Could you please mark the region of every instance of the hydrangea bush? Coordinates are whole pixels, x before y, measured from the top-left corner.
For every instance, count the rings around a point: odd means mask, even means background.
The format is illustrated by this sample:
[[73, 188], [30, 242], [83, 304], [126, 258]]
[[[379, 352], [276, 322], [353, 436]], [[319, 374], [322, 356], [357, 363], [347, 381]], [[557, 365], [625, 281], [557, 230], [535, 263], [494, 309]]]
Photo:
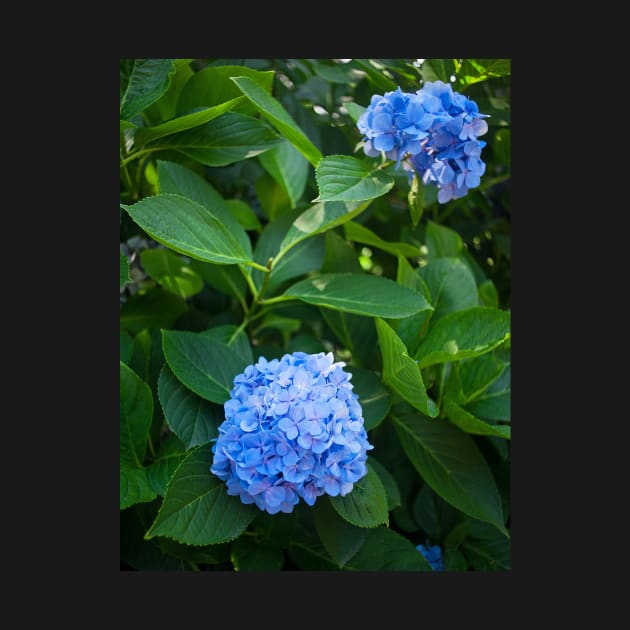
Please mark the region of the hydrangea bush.
[[284, 571], [478, 571], [510, 569], [510, 60], [504, 59], [120, 59], [120, 570]]

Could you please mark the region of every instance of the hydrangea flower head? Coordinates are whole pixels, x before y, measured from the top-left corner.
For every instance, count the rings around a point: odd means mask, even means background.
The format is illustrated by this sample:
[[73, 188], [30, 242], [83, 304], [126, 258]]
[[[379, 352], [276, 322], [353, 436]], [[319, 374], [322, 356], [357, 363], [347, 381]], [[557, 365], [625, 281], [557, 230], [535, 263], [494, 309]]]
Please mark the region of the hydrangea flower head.
[[423, 556], [435, 571], [444, 571], [444, 564], [442, 554], [442, 550], [440, 546], [436, 544], [431, 546], [428, 540], [426, 545], [420, 544], [416, 548]]
[[244, 504], [254, 503], [258, 508], [271, 514], [281, 512], [290, 513], [301, 498], [311, 507], [322, 494], [345, 496], [352, 491], [354, 483], [366, 475], [367, 451], [371, 449], [364, 426], [361, 405], [350, 381], [351, 374], [343, 370], [345, 363], [335, 362], [332, 353], [309, 354], [302, 352], [295, 352], [270, 361], [263, 357], [235, 377], [230, 399], [224, 404], [225, 420], [219, 427], [217, 440], [212, 447], [214, 457], [211, 472], [226, 482], [228, 495], [238, 495]]
[[487, 115], [480, 113], [477, 104], [469, 98], [453, 90], [452, 85], [439, 81], [427, 82], [414, 93], [405, 93], [400, 89], [380, 95], [373, 95], [369, 106], [357, 121], [357, 127], [363, 135], [363, 149], [366, 155], [375, 157], [383, 153], [411, 172], [415, 169], [425, 184], [433, 183], [437, 185], [439, 203], [465, 196], [469, 189], [477, 187], [486, 167], [480, 156], [486, 143], [478, 138], [487, 132], [488, 126], [484, 119]]

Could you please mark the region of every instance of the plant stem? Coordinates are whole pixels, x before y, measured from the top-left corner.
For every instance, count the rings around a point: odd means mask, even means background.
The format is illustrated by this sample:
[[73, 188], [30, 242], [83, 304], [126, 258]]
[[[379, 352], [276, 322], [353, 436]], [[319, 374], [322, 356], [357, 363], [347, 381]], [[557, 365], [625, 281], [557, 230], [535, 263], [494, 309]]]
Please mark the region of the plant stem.
[[273, 297], [268, 299], [258, 300], [258, 303], [266, 305], [278, 303], [288, 301], [295, 299], [295, 298], [289, 296], [279, 295], [281, 296]]
[[239, 264], [239, 269], [240, 269], [248, 285], [255, 301], [258, 297], [258, 291], [252, 279], [250, 274]]
[[130, 162], [138, 158], [143, 155], [162, 149], [162, 147], [153, 147], [141, 150], [131, 153], [128, 157], [121, 161], [121, 165], [124, 166]]

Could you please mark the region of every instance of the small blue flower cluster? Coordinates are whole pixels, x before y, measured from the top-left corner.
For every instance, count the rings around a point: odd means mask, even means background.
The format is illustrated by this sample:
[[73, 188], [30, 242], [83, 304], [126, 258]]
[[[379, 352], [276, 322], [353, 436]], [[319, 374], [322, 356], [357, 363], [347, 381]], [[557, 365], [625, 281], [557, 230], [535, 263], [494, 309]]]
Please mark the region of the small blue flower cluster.
[[444, 571], [444, 564], [442, 556], [442, 548], [438, 545], [430, 545], [428, 541], [426, 545], [420, 544], [415, 548], [420, 552], [435, 571]]
[[351, 492], [354, 483], [366, 475], [366, 451], [374, 447], [368, 442], [358, 395], [352, 392], [351, 375], [343, 370], [344, 362], [335, 362], [332, 353], [307, 354], [301, 351], [268, 361], [263, 357], [235, 377], [231, 397], [224, 405], [226, 419], [218, 429], [219, 435], [212, 448], [214, 456], [211, 472], [226, 482], [228, 495], [238, 495], [244, 504], [255, 503], [258, 508], [271, 514], [292, 512], [300, 497], [311, 507], [319, 495], [344, 496]]
[[397, 160], [397, 167], [404, 159], [403, 168], [416, 170], [424, 183], [436, 183], [438, 188], [438, 201], [442, 203], [464, 196], [470, 188], [478, 187], [486, 166], [479, 156], [486, 143], [477, 138], [487, 132], [488, 126], [474, 101], [452, 89], [452, 85], [439, 81], [425, 83], [416, 93], [403, 93], [399, 86], [396, 91], [387, 92], [383, 95], [373, 95], [369, 107], [359, 118], [357, 125], [364, 138], [363, 148], [366, 155], [374, 158], [384, 151], [387, 158]]

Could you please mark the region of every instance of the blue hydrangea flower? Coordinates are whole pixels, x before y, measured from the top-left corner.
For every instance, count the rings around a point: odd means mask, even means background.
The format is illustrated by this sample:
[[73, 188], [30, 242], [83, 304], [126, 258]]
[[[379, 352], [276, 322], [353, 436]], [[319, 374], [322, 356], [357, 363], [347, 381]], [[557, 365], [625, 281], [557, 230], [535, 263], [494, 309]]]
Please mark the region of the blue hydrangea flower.
[[439, 81], [425, 83], [415, 94], [402, 92], [399, 87], [394, 91], [372, 96], [370, 105], [358, 120], [357, 127], [363, 135], [363, 149], [366, 155], [374, 157], [384, 153], [387, 158], [396, 160], [397, 166], [402, 162], [404, 168], [410, 171], [410, 179], [414, 169], [425, 184], [434, 183], [438, 189], [438, 201], [442, 203], [462, 197], [472, 188], [479, 186], [481, 177], [485, 171], [486, 165], [481, 159], [481, 151], [486, 143], [478, 138], [487, 132], [488, 126], [484, 119], [487, 115], [480, 113], [477, 104], [467, 97], [453, 90], [450, 84]]
[[301, 498], [311, 507], [322, 494], [345, 496], [352, 491], [354, 483], [366, 475], [367, 451], [374, 447], [368, 442], [358, 395], [352, 391], [351, 375], [343, 370], [345, 363], [335, 362], [332, 353], [311, 354], [295, 352], [270, 361], [263, 357], [234, 378], [230, 399], [224, 404], [225, 420], [219, 427], [217, 440], [211, 448], [214, 455], [211, 472], [226, 482], [228, 494], [238, 496], [244, 504], [254, 503], [258, 508], [271, 514], [281, 512], [290, 513]]
[[435, 571], [444, 571], [444, 564], [442, 554], [442, 550], [440, 546], [436, 544], [431, 546], [428, 540], [426, 545], [420, 544], [415, 548], [420, 552]]

